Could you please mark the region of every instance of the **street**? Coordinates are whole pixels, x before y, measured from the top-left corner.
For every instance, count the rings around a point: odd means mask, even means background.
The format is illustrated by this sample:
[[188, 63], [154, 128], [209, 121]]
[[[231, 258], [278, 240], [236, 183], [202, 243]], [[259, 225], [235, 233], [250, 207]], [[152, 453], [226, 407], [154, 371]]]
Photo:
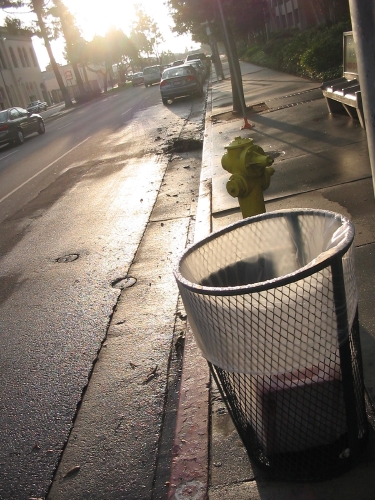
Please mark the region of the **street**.
[[[0, 499], [45, 498], [55, 477], [49, 498], [150, 498], [154, 487], [155, 498], [161, 498], [165, 479], [168, 448], [173, 426], [165, 430], [163, 424], [168, 406], [167, 389], [178, 374], [178, 361], [174, 369], [176, 325], [177, 290], [171, 270], [185, 246], [194, 216], [194, 206], [198, 188], [204, 99], [182, 99], [170, 107], [162, 106], [158, 86], [132, 88], [106, 96], [46, 121], [46, 134], [28, 137], [22, 147], [3, 147], [0, 152], [0, 274], [1, 392], [0, 403], [2, 435]], [[85, 462], [97, 462], [97, 475], [85, 477]], [[107, 406], [106, 394], [118, 392], [117, 407]], [[101, 462], [104, 448], [112, 451], [113, 463]], [[73, 491], [77, 487], [86, 494], [80, 497]]]

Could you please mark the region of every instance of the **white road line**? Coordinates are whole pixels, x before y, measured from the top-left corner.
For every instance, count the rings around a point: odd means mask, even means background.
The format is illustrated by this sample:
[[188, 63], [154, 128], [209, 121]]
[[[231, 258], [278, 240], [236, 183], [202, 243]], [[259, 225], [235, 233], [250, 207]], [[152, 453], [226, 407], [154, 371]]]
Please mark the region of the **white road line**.
[[92, 136], [88, 137], [80, 143], [65, 153], [45, 167], [37, 173], [24, 182], [5, 196], [4, 197], [0, 199], [0, 203], [4, 201], [6, 199], [24, 186], [29, 182], [35, 178], [65, 156], [81, 145], [88, 140]]
[[69, 123], [62, 126], [57, 129], [58, 130], [59, 130], [68, 126], [72, 124], [74, 122], [69, 122]]
[[0, 160], [2, 160], [17, 152], [18, 150], [18, 149], [14, 151], [5, 156], [1, 157]]
[[122, 115], [123, 115], [129, 112], [129, 110], [130, 112], [132, 108], [129, 108], [129, 109], [122, 113]]

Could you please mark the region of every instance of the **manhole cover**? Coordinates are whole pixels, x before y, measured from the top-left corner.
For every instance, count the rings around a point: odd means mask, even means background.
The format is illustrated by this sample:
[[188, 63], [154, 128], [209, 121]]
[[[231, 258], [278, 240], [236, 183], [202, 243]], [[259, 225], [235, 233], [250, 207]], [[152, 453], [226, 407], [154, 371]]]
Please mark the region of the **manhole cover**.
[[79, 254], [70, 254], [63, 256], [56, 259], [56, 262], [59, 263], [67, 263], [72, 262], [78, 259], [79, 258]]
[[122, 289], [120, 290], [131, 287], [137, 282], [136, 278], [132, 277], [127, 277], [123, 278], [119, 278], [115, 280], [112, 281], [111, 284], [113, 288]]

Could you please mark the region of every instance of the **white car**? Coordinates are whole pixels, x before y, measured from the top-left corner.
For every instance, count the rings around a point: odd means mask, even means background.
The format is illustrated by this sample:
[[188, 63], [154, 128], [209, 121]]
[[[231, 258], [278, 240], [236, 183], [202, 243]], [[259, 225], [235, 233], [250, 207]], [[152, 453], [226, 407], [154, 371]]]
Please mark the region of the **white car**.
[[47, 109], [48, 106], [46, 102], [42, 102], [39, 100], [35, 101], [34, 101], [28, 104], [27, 108], [27, 112], [28, 111], [32, 113], [38, 113]]

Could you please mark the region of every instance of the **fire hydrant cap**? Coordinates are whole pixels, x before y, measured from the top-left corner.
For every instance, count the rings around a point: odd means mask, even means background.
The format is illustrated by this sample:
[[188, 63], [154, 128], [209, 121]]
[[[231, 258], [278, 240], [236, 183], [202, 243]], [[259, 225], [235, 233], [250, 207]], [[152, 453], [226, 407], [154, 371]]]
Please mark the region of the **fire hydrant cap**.
[[253, 139], [247, 138], [235, 137], [235, 138], [229, 145], [225, 146], [225, 149], [231, 149], [242, 148], [245, 146], [253, 144]]

